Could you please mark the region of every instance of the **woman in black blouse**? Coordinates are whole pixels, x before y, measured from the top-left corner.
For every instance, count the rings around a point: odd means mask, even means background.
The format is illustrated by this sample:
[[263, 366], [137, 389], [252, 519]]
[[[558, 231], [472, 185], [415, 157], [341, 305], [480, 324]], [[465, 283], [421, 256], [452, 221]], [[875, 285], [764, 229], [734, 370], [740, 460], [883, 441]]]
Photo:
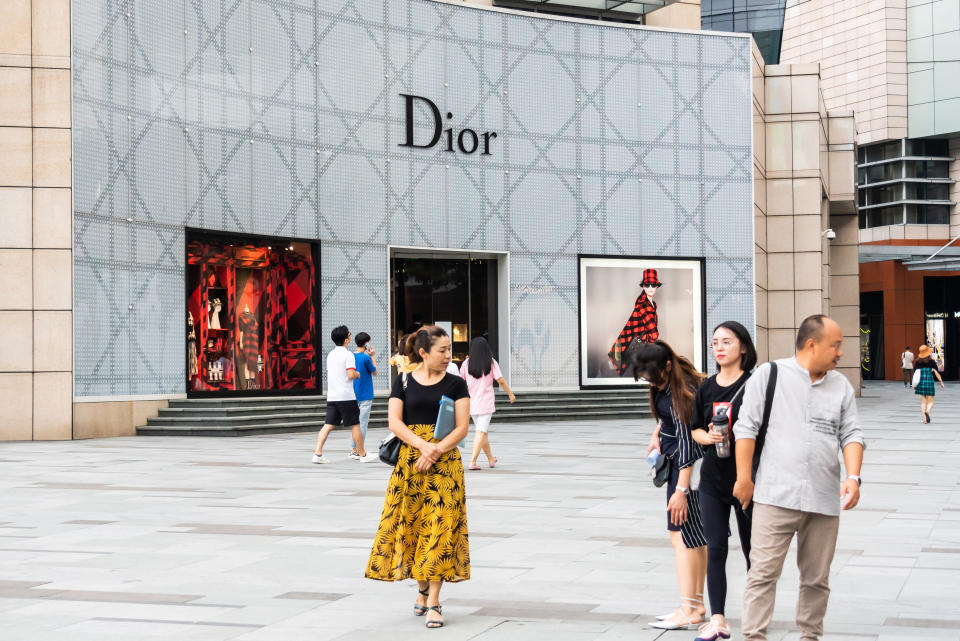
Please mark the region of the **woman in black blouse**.
[[[414, 615], [426, 617], [426, 628], [443, 627], [439, 595], [443, 582], [456, 582], [470, 579], [470, 569], [463, 466], [457, 444], [467, 435], [470, 403], [467, 385], [463, 379], [445, 372], [451, 358], [451, 342], [445, 330], [435, 326], [420, 328], [407, 339], [404, 352], [411, 366], [420, 366], [396, 379], [389, 401], [388, 416], [390, 430], [404, 442], [389, 483], [379, 526], [365, 574], [367, 578], [395, 582], [413, 577], [418, 583], [419, 595], [414, 606]], [[452, 399], [455, 404], [455, 428], [440, 441], [433, 437], [442, 396]]]
[[651, 627], [668, 630], [687, 629], [700, 623], [705, 613], [702, 597], [706, 573], [707, 553], [700, 515], [697, 491], [691, 485], [694, 463], [703, 456], [700, 446], [693, 441], [689, 427], [696, 391], [703, 377], [688, 360], [676, 354], [667, 343], [657, 340], [627, 353], [628, 371], [632, 369], [635, 379], [643, 378], [650, 383], [650, 406], [658, 424], [651, 439], [648, 454], [656, 448], [670, 460], [671, 474], [667, 486], [668, 533], [674, 549], [676, 568], [681, 594], [681, 606], [674, 612], [650, 623]]
[[[743, 325], [735, 321], [726, 321], [715, 328], [711, 345], [719, 372], [706, 380], [698, 389], [691, 421], [692, 437], [704, 450], [699, 498], [708, 550], [707, 585], [712, 615], [710, 621], [702, 626], [695, 641], [713, 641], [730, 638], [730, 630], [725, 617], [725, 605], [727, 589], [726, 568], [728, 549], [730, 510], [734, 510], [741, 548], [749, 568], [752, 503], [745, 511], [733, 496], [733, 487], [736, 480], [735, 444], [731, 430], [739, 414], [745, 384], [757, 362], [757, 353], [749, 333]], [[712, 418], [724, 409], [729, 418], [728, 449], [725, 456], [716, 448], [723, 440], [723, 436], [713, 429]]]

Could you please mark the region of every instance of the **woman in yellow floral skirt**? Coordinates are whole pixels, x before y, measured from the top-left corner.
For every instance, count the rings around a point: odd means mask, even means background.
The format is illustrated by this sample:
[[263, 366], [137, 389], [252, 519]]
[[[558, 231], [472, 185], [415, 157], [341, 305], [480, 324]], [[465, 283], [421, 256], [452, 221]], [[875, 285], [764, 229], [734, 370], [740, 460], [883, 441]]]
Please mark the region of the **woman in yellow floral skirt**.
[[[445, 372], [451, 358], [451, 340], [444, 329], [431, 325], [411, 334], [405, 344], [406, 370], [395, 382], [388, 402], [389, 429], [404, 442], [387, 489], [382, 515], [365, 574], [368, 579], [396, 581], [412, 578], [418, 582], [419, 595], [414, 606], [414, 615], [426, 617], [426, 628], [438, 628], [444, 625], [438, 598], [443, 583], [468, 580], [470, 573], [463, 465], [457, 445], [467, 434], [469, 421], [469, 392], [464, 380]], [[441, 396], [447, 396], [455, 401], [456, 428], [441, 441], [433, 437]]]

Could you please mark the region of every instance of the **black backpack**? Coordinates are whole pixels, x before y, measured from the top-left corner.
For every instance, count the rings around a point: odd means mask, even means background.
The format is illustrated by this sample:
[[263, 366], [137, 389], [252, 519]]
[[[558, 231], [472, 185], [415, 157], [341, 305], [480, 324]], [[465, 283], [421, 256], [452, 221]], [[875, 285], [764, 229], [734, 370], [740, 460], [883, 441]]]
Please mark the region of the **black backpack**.
[[776, 362], [770, 361], [770, 374], [766, 389], [764, 410], [761, 424], [756, 438], [752, 464], [752, 477], [755, 482], [760, 462], [761, 453], [763, 448], [768, 427], [777, 382], [778, 372]]

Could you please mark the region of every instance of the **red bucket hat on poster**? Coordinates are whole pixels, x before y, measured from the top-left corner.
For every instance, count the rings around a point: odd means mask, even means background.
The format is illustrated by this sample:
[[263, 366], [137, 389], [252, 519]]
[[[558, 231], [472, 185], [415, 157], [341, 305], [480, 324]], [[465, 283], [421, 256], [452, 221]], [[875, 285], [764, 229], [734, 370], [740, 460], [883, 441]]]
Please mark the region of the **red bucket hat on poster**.
[[643, 280], [639, 285], [644, 286], [652, 285], [658, 287], [662, 286], [662, 283], [659, 281], [657, 271], [656, 269], [644, 269], [644, 275]]

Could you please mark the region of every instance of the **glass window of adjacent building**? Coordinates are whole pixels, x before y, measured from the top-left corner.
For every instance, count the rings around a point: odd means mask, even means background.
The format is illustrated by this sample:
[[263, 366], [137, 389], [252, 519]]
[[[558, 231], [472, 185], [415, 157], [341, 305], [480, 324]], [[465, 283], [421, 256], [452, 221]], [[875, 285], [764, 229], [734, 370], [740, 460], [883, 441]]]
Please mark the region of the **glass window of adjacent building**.
[[946, 139], [902, 139], [858, 147], [858, 199], [860, 228], [908, 224], [948, 224], [951, 205], [949, 170], [951, 160]]
[[780, 55], [786, 0], [701, 0], [701, 22], [703, 30], [728, 31], [752, 34], [764, 59], [767, 64], [778, 64]]

